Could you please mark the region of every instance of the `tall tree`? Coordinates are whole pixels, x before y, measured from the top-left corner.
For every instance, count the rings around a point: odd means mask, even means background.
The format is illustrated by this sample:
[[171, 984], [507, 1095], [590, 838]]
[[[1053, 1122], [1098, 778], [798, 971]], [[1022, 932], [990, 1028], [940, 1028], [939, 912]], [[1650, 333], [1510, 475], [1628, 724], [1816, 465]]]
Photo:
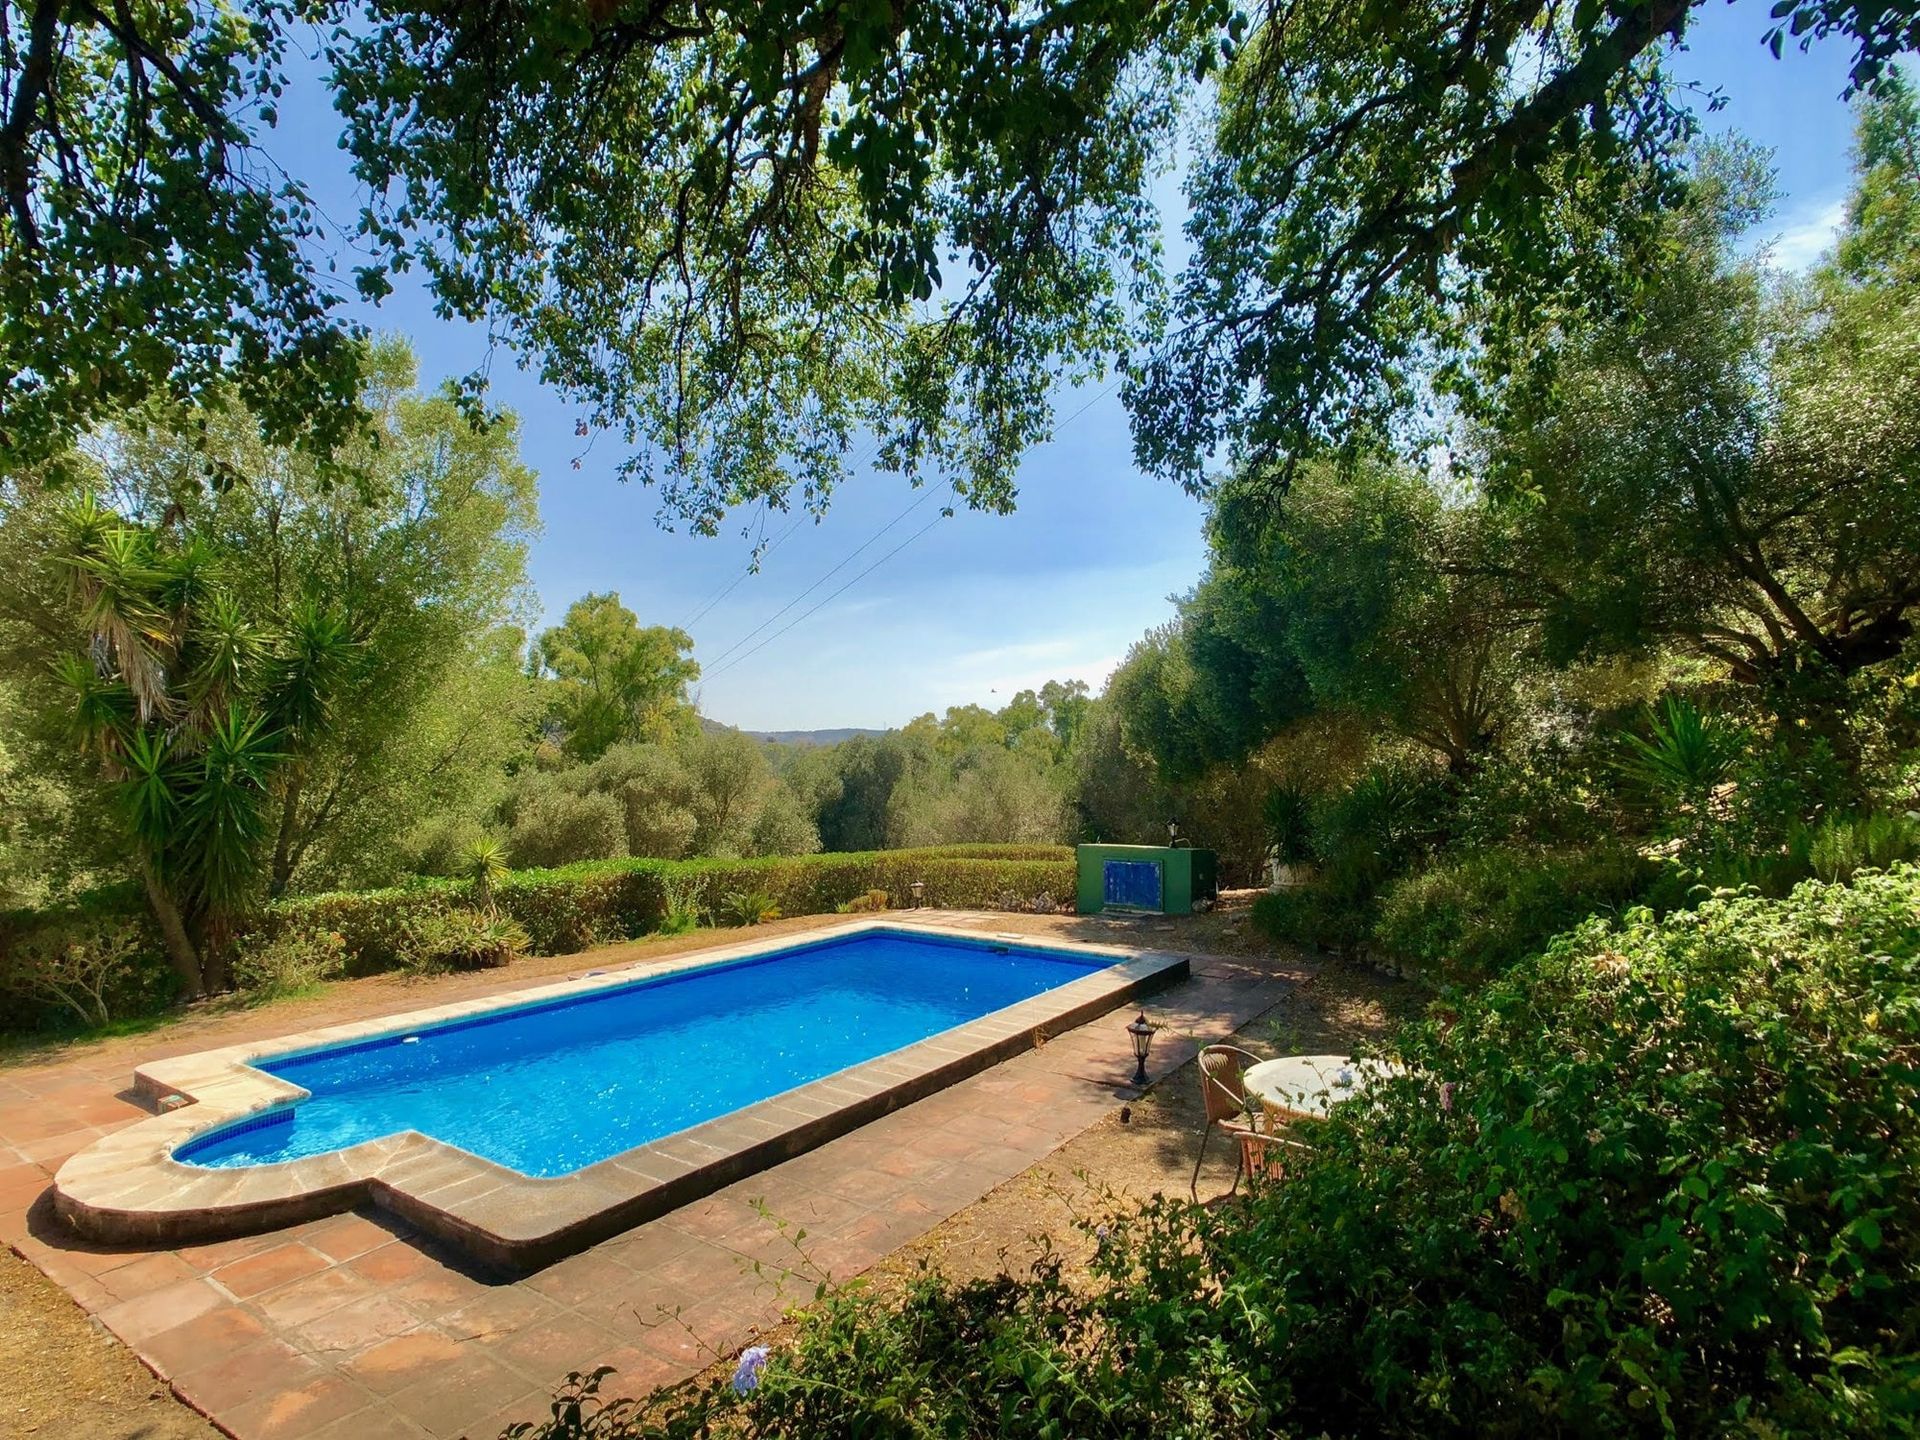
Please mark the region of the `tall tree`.
[[694, 719], [687, 689], [699, 676], [699, 667], [689, 656], [693, 641], [684, 631], [667, 627], [641, 627], [637, 616], [612, 593], [586, 595], [569, 607], [562, 623], [540, 634], [534, 655], [541, 675], [551, 678], [554, 714], [563, 728], [567, 750], [578, 758], [593, 759], [620, 741], [662, 740], [687, 731]]
[[[362, 477], [358, 486], [336, 486], [310, 455], [265, 441], [256, 417], [236, 404], [114, 428], [96, 446], [104, 482], [118, 507], [205, 542], [219, 556], [229, 589], [256, 613], [280, 614], [304, 596], [325, 596], [357, 641], [356, 659], [327, 735], [289, 769], [278, 792], [269, 891], [282, 894], [304, 868], [320, 884], [388, 881], [397, 839], [429, 809], [474, 809], [474, 790], [526, 743], [536, 721], [529, 681], [513, 675], [512, 644], [533, 603], [525, 574], [526, 546], [537, 528], [536, 478], [518, 459], [518, 428], [510, 416], [480, 430], [468, 424], [448, 394], [419, 394], [415, 361], [404, 345], [388, 341], [370, 350], [360, 405], [369, 419], [366, 432], [337, 454]], [[241, 478], [225, 487], [205, 483], [209, 471]]]
[[1520, 391], [1485, 440], [1490, 481], [1518, 519], [1522, 548], [1508, 569], [1537, 604], [1551, 650], [1563, 656], [1678, 644], [1720, 662], [1773, 703], [1833, 716], [1834, 682], [1897, 653], [1911, 633], [1920, 594], [1920, 417], [1908, 400], [1920, 383], [1920, 297], [1909, 282], [1920, 234], [1898, 221], [1897, 197], [1917, 128], [1911, 101], [1902, 95], [1867, 110], [1861, 186], [1836, 259], [1804, 284], [1775, 285], [1723, 237], [1684, 234], [1638, 317], [1582, 330], [1542, 316], [1562, 354], [1560, 380], [1551, 392]]
[[[1472, 495], [1449, 500], [1430, 476], [1377, 460], [1343, 471], [1324, 463], [1307, 466], [1276, 515], [1257, 484], [1246, 497], [1228, 490], [1214, 512], [1215, 586], [1287, 619], [1264, 633], [1283, 644], [1301, 683], [1291, 720], [1307, 695], [1320, 711], [1346, 711], [1431, 748], [1457, 771], [1470, 770], [1493, 744], [1512, 705], [1532, 640], [1526, 617], [1502, 589], [1498, 567], [1508, 554], [1506, 526], [1499, 512]], [[1255, 747], [1279, 732], [1271, 717], [1251, 738]], [[1218, 685], [1224, 668], [1216, 661], [1203, 667]]]
[[202, 540], [181, 541], [160, 528], [134, 524], [84, 496], [61, 514], [52, 565], [65, 583], [86, 645], [60, 657], [57, 674], [71, 706], [70, 730], [77, 745], [94, 756], [111, 791], [169, 957], [189, 998], [225, 985], [225, 944], [237, 914], [256, 895], [269, 862], [275, 794], [292, 768], [325, 733], [355, 645], [340, 615], [319, 599], [300, 597], [278, 614], [254, 611], [224, 585], [217, 553]]

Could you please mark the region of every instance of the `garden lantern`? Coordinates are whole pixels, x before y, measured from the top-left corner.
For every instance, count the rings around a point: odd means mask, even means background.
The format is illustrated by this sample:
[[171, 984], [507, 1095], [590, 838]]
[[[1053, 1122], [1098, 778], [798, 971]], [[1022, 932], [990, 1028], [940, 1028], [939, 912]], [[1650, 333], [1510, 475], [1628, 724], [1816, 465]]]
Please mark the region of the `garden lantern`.
[[1159, 1027], [1148, 1020], [1143, 1011], [1126, 1028], [1131, 1040], [1133, 1054], [1137, 1062], [1132, 1084], [1143, 1086], [1148, 1083], [1146, 1062], [1153, 1036]]
[[913, 908], [920, 908], [922, 904], [925, 890], [925, 882], [921, 880], [916, 880], [910, 883], [910, 888], [913, 898]]

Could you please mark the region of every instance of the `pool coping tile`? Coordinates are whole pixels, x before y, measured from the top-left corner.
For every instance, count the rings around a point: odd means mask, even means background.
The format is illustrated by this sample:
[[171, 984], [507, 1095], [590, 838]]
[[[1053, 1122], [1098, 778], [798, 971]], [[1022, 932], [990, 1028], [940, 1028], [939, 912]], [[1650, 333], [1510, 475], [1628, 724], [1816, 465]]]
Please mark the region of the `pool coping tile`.
[[[134, 1092], [163, 1107], [162, 1113], [108, 1134], [66, 1160], [54, 1177], [54, 1208], [79, 1235], [100, 1242], [189, 1242], [254, 1233], [373, 1204], [507, 1273], [532, 1271], [825, 1143], [1190, 973], [1188, 956], [1126, 945], [1069, 943], [920, 923], [905, 926], [877, 921], [835, 925], [713, 949], [668, 962], [641, 963], [495, 995], [152, 1062], [134, 1072]], [[544, 1005], [837, 939], [873, 933], [958, 939], [976, 945], [1001, 941], [1109, 964], [1066, 984], [891, 1052], [559, 1177], [530, 1177], [414, 1131], [315, 1156], [232, 1171], [196, 1167], [174, 1160], [173, 1151], [201, 1134], [307, 1097], [306, 1090], [252, 1066], [254, 1060], [399, 1035], [483, 1015]]]

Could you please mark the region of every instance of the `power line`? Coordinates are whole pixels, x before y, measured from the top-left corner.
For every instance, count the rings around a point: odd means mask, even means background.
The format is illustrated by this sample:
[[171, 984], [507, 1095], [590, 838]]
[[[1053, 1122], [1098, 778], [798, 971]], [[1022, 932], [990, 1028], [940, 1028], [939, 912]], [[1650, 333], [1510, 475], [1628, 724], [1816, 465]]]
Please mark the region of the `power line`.
[[873, 534], [780, 608], [715, 656], [710, 663], [717, 667], [742, 646], [784, 615], [925, 503], [935, 492], [929, 488]]
[[[808, 516], [804, 509], [765, 549], [757, 554], [741, 572], [702, 602], [693, 614], [681, 624], [680, 628], [688, 629], [703, 618], [745, 580], [757, 572], [760, 563], [797, 530]], [[848, 472], [852, 475], [871, 462], [880, 449], [878, 438], [873, 438], [865, 448], [864, 453], [848, 462]]]
[[1111, 394], [1124, 378], [1122, 374], [1116, 373], [1113, 379], [1069, 416], [1055, 425], [1052, 434], [1045, 443], [1051, 443], [1058, 438], [1059, 432], [1083, 415], [1097, 403]]
[[760, 553], [742, 571], [715, 593], [711, 594], [689, 618], [682, 622], [681, 629], [688, 629], [704, 617], [746, 579], [755, 572], [758, 561], [762, 560], [795, 531], [807, 517], [805, 512], [798, 516]]
[[[741, 646], [767, 628], [926, 502], [934, 493], [931, 488], [798, 594], [720, 653], [703, 671], [703, 680], [712, 680], [738, 665], [818, 611], [937, 525], [943, 513], [819, 602], [751, 648], [736, 655]], [[1049, 444], [1068, 426], [1113, 392], [1124, 377], [1119, 373], [1071, 414], [1054, 426]], [[745, 578], [744, 574], [729, 585], [720, 598]]]
[[729, 662], [703, 677], [710, 680], [741, 664], [760, 650], [803, 622], [938, 525], [945, 516], [944, 510], [924, 526], [793, 620]]

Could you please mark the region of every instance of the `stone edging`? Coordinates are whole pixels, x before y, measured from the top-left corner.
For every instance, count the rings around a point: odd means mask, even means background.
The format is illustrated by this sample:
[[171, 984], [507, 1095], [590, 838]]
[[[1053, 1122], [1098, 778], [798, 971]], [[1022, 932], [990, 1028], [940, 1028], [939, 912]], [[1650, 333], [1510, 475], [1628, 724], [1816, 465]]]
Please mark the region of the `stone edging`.
[[[1185, 956], [1121, 946], [1047, 943], [917, 922], [906, 925], [875, 921], [835, 925], [531, 987], [525, 990], [192, 1054], [137, 1068], [135, 1090], [157, 1101], [190, 1101], [109, 1135], [69, 1159], [54, 1177], [54, 1208], [81, 1236], [110, 1243], [181, 1243], [258, 1232], [373, 1202], [498, 1269], [521, 1272], [538, 1268], [825, 1142], [1190, 973]], [[305, 1097], [307, 1091], [249, 1065], [253, 1059], [415, 1031], [477, 1014], [540, 1004], [875, 930], [979, 942], [1001, 940], [1075, 957], [1108, 956], [1115, 962], [1082, 978], [889, 1053], [557, 1178], [530, 1177], [413, 1131], [297, 1160], [226, 1170], [190, 1166], [172, 1159], [174, 1150], [199, 1134]]]

